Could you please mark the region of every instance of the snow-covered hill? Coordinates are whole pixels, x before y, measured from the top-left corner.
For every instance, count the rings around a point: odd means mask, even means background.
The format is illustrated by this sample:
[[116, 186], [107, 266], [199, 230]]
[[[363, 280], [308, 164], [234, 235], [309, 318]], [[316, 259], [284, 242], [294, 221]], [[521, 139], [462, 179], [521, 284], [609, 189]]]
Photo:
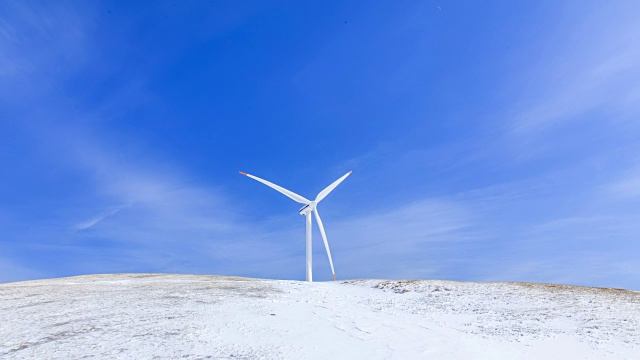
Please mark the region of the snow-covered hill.
[[95, 275], [4, 284], [0, 285], [0, 358], [77, 359], [82, 357], [137, 359], [419, 359], [640, 359], [640, 293], [633, 291], [524, 283], [471, 283], [440, 281], [400, 281], [368, 280], [316, 283], [205, 276], [137, 274]]

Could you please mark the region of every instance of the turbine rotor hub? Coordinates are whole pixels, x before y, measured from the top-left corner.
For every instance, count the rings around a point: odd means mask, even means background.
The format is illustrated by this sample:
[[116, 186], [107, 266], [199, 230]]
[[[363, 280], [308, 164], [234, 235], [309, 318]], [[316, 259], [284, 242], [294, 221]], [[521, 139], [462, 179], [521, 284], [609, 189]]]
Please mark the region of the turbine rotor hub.
[[314, 210], [316, 206], [316, 203], [314, 202], [310, 202], [312, 203], [303, 206], [299, 211], [300, 215], [306, 215]]

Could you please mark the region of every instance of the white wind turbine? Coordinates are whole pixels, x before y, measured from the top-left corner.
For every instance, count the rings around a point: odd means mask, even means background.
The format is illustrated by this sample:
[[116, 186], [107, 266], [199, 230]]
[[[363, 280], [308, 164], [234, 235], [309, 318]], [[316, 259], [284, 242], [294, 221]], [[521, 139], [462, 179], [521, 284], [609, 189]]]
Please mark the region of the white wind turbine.
[[353, 172], [349, 172], [331, 184], [323, 190], [316, 196], [315, 200], [311, 201], [299, 195], [270, 182], [252, 175], [242, 172], [241, 174], [260, 182], [274, 189], [295, 201], [304, 205], [299, 211], [300, 214], [306, 216], [306, 280], [312, 283], [312, 220], [311, 213], [314, 212], [327, 253], [334, 280], [335, 281], [336, 277], [329, 246], [323, 224], [317, 209], [317, 204], [323, 199], [344, 180]]

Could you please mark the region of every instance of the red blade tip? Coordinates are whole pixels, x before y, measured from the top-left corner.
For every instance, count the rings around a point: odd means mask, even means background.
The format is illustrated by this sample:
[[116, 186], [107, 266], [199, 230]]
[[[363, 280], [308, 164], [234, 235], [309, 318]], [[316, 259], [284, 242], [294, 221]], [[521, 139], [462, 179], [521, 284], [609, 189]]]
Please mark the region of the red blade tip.
[[241, 174], [247, 176], [247, 173], [243, 172], [238, 172]]

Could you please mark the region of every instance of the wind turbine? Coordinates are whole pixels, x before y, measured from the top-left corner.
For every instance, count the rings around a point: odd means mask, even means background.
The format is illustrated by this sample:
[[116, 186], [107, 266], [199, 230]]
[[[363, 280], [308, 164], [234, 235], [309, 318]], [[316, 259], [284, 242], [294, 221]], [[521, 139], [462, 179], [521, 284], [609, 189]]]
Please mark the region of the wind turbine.
[[306, 280], [312, 283], [312, 218], [311, 213], [314, 212], [329, 260], [334, 280], [335, 281], [336, 277], [329, 246], [323, 224], [317, 209], [317, 204], [322, 200], [343, 181], [353, 172], [349, 172], [334, 182], [324, 189], [316, 196], [315, 200], [311, 201], [295, 193], [261, 178], [242, 172], [239, 173], [260, 182], [274, 189], [295, 201], [304, 205], [299, 211], [300, 215], [306, 216]]

